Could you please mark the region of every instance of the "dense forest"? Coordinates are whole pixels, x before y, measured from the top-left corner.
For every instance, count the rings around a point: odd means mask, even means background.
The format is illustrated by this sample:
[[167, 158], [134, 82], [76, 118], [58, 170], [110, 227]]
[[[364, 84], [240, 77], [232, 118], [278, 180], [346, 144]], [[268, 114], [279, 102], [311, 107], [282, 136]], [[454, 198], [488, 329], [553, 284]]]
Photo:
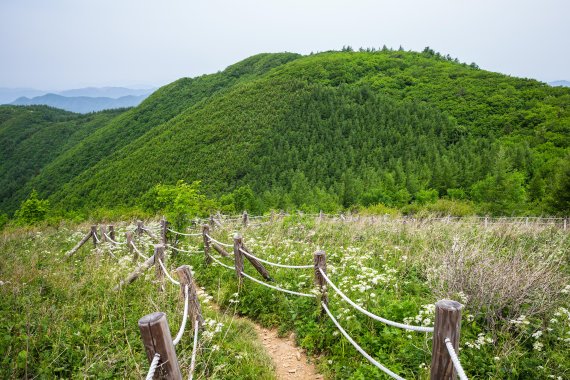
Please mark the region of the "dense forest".
[[374, 210], [399, 209], [406, 213], [428, 211], [448, 214], [485, 213], [498, 215], [567, 214], [570, 210], [570, 90], [527, 79], [516, 78], [479, 69], [475, 64], [465, 64], [427, 48], [420, 53], [383, 48], [354, 51], [347, 49], [304, 56], [288, 53], [256, 55], [212, 75], [181, 79], [156, 91], [137, 108], [80, 115], [45, 107], [0, 106], [0, 211], [11, 216], [30, 195], [49, 200], [52, 214], [87, 213], [100, 209], [137, 209], [154, 211], [151, 199], [158, 185], [175, 187], [200, 181], [194, 188], [208, 199], [208, 208], [234, 212], [245, 208], [258, 214], [271, 209], [338, 210], [362, 206]]

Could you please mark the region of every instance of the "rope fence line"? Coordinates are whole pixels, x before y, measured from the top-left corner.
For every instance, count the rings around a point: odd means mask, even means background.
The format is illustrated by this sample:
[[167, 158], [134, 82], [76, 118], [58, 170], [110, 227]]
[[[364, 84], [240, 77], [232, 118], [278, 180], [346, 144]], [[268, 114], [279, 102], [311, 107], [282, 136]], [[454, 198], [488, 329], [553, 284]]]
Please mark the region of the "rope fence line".
[[134, 243], [134, 242], [131, 241], [131, 245], [136, 253], [140, 256], [146, 260], [150, 259], [146, 256], [140, 252]]
[[219, 265], [228, 269], [233, 270], [235, 271], [235, 267], [230, 266], [223, 263], [214, 257], [213, 256], [209, 256], [213, 261]]
[[353, 345], [356, 350], [360, 353], [369, 361], [378, 368], [388, 375], [394, 379], [401, 380], [405, 380], [405, 379], [396, 374], [370, 356], [362, 347], [358, 345], [340, 325], [334, 317], [328, 308], [323, 302], [321, 305], [328, 315], [332, 321], [347, 340]]
[[193, 380], [194, 369], [195, 371], [196, 358], [198, 343], [198, 337], [199, 325], [198, 320], [195, 320], [194, 325], [194, 333], [193, 348], [192, 352], [190, 369], [189, 374], [189, 380]]
[[158, 365], [158, 363], [160, 359], [160, 354], [156, 352], [150, 365], [150, 367], [146, 377], [146, 380], [152, 380], [154, 377], [155, 372]]
[[315, 266], [311, 265], [288, 265], [271, 262], [267, 261], [255, 256], [241, 248], [239, 248], [240, 251], [247, 256], [255, 259], [261, 262], [272, 266], [285, 268], [292, 269], [301, 269], [312, 268]]
[[243, 272], [241, 272], [242, 275], [257, 283], [272, 289], [298, 296], [310, 297], [314, 298], [317, 297], [313, 294], [310, 294], [293, 291], [285, 289], [265, 283], [265, 282], [258, 280], [251, 276]]
[[[188, 291], [189, 293], [188, 285], [185, 285], [184, 288], [185, 302], [184, 306], [183, 319], [178, 333], [173, 341], [173, 345], [176, 346], [180, 341], [183, 335], [186, 326], [188, 313], [189, 300]], [[199, 324], [195, 323], [196, 327]]]
[[455, 369], [460, 379], [461, 380], [468, 380], [468, 379], [465, 373], [458, 357], [453, 347], [453, 345], [450, 339], [449, 338], [445, 338], [445, 344], [450, 356]]
[[167, 270], [162, 262], [163, 261], [159, 258], [157, 258], [157, 260], [160, 266], [167, 277], [174, 285], [180, 285], [180, 282], [177, 281], [172, 278], [169, 274]]
[[186, 250], [179, 248], [173, 246], [169, 244], [167, 247], [179, 252], [187, 253], [192, 254], [201, 253], [197, 251], [192, 251]]
[[372, 313], [361, 307], [349, 298], [337, 287], [332, 282], [321, 268], [318, 268], [319, 272], [326, 281], [330, 287], [334, 290], [347, 302], [356, 309], [362, 313], [378, 321], [382, 322], [391, 326], [412, 331], [423, 332], [433, 332], [434, 328], [432, 327], [416, 326], [404, 324], [396, 322], [383, 318]]
[[116, 245], [127, 245], [127, 242], [120, 242], [116, 241], [110, 237], [107, 233], [104, 233], [104, 235], [108, 241], [109, 240], [112, 243]]
[[225, 247], [233, 248], [234, 246], [233, 244], [229, 244], [223, 243], [213, 238], [208, 234], [205, 234], [206, 237], [211, 241]]
[[200, 233], [184, 233], [173, 230], [169, 228], [167, 228], [168, 231], [177, 235], [188, 236], [202, 236], [202, 234]]

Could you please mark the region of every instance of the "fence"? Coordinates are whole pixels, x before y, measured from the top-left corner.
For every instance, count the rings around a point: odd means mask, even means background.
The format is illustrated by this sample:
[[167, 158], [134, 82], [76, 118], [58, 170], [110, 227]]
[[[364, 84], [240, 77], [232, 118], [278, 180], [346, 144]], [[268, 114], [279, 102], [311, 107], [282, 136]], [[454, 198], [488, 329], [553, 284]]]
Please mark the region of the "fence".
[[[239, 218], [210, 218], [202, 221], [201, 232], [183, 232], [172, 230], [164, 217], [160, 222], [160, 233], [156, 234], [139, 221], [135, 230], [126, 232], [124, 242], [116, 240], [114, 225], [100, 226], [100, 239], [97, 233], [97, 226], [91, 226], [90, 231], [65, 256], [70, 257], [91, 238], [94, 245], [106, 242], [119, 246], [124, 245], [132, 255], [135, 263], [142, 257], [145, 261], [116, 286], [115, 291], [135, 281], [143, 272], [154, 266], [160, 291], [164, 290], [164, 275], [174, 285], [179, 286], [184, 302], [183, 320], [176, 338], [171, 337], [165, 313], [157, 312], [142, 317], [138, 323], [149, 364], [148, 378], [182, 379], [175, 348], [182, 338], [189, 315], [194, 329], [193, 347], [189, 379], [192, 379], [198, 347], [200, 328], [203, 322], [201, 309], [190, 269], [186, 264], [177, 268], [178, 281], [171, 277], [165, 263], [165, 249], [170, 248], [173, 252], [200, 253], [181, 249], [168, 243], [169, 235], [201, 238], [204, 246], [204, 259], [207, 265], [214, 263], [228, 270], [235, 271], [238, 284], [241, 288], [244, 278], [271, 289], [295, 296], [315, 298], [322, 314], [328, 316], [339, 331], [369, 362], [394, 379], [404, 379], [369, 355], [343, 328], [328, 308], [329, 302], [328, 289], [332, 289], [343, 300], [360, 312], [375, 320], [397, 328], [433, 334], [431, 369], [431, 379], [454, 379], [458, 376], [462, 380], [467, 378], [457, 355], [460, 335], [462, 304], [451, 300], [441, 300], [436, 302], [434, 326], [414, 326], [390, 320], [374, 314], [358, 305], [339, 289], [327, 274], [326, 252], [322, 251], [314, 252], [313, 263], [305, 265], [291, 265], [276, 263], [256, 257], [245, 245], [242, 235], [235, 234], [232, 244], [222, 242], [212, 237], [210, 230], [221, 227], [223, 222], [240, 222], [245, 228], [268, 223], [285, 215], [271, 214], [268, 221], [263, 222], [264, 217], [252, 217], [245, 213]], [[316, 293], [303, 293], [282, 288], [268, 283], [273, 280], [264, 265], [296, 270], [313, 269]], [[484, 217], [476, 218], [485, 228], [494, 223], [509, 221], [516, 224], [542, 223], [560, 225], [565, 231], [568, 227], [567, 218], [547, 218], [544, 222], [527, 218], [494, 219]], [[139, 250], [133, 240], [133, 234], [141, 235], [145, 233], [159, 243], [154, 246], [154, 254], [148, 258]], [[376, 222], [375, 218], [347, 215], [327, 215], [320, 213], [305, 216], [344, 222], [368, 220]], [[245, 272], [245, 262], [249, 262], [265, 281], [259, 280]], [[233, 258], [233, 266], [224, 263], [212, 255], [212, 249], [224, 258]], [[440, 222], [449, 223], [453, 218], [434, 218], [420, 222]], [[402, 223], [417, 221], [406, 217]]]

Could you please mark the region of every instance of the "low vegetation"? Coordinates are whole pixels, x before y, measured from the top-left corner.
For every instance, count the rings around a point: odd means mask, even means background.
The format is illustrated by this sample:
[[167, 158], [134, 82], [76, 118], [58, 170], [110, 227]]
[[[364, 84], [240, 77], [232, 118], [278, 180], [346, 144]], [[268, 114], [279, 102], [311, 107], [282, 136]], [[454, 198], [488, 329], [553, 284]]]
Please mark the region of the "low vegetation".
[[[570, 346], [570, 242], [568, 232], [553, 224], [498, 222], [485, 227], [478, 218], [451, 222], [370, 218], [347, 222], [318, 220], [313, 217], [292, 216], [267, 224], [245, 228], [225, 222], [225, 228], [212, 231], [214, 238], [231, 244], [233, 232], [242, 232], [246, 246], [257, 256], [270, 261], [298, 265], [312, 264], [314, 251], [322, 248], [327, 254], [327, 268], [330, 279], [355, 302], [374, 313], [396, 321], [419, 325], [433, 325], [434, 301], [447, 297], [464, 303], [459, 357], [470, 378], [514, 379], [527, 378], [567, 378], [570, 374], [568, 354]], [[142, 316], [156, 310], [166, 311], [172, 331], [178, 329], [182, 307], [178, 289], [167, 284], [165, 293], [158, 293], [153, 271], [116, 293], [111, 290], [135, 265], [126, 250], [112, 248], [105, 243], [96, 250], [86, 244], [69, 262], [62, 257], [88, 230], [88, 226], [61, 226], [57, 228], [5, 230], [0, 247], [0, 296], [0, 377], [142, 377], [148, 366], [135, 321]], [[211, 340], [205, 339], [197, 370], [197, 378], [272, 379], [268, 360], [255, 343], [249, 324], [233, 317], [234, 313], [245, 315], [266, 326], [278, 327], [283, 334], [295, 333], [297, 343], [309, 351], [327, 379], [381, 379], [385, 376], [356, 352], [321, 311], [314, 298], [298, 297], [270, 290], [245, 278], [242, 288], [238, 288], [235, 273], [214, 263], [206, 266], [200, 236], [179, 239], [177, 247], [197, 253], [170, 254], [167, 265], [172, 268], [185, 263], [191, 265], [197, 282], [206, 292], [200, 297], [212, 329]], [[431, 334], [411, 332], [383, 325], [357, 312], [329, 289], [330, 309], [350, 335], [377, 360], [406, 378], [428, 379], [431, 354]], [[276, 286], [305, 293], [315, 292], [312, 269], [286, 269], [267, 266]], [[189, 365], [191, 345], [188, 332], [177, 349], [185, 370]], [[252, 267], [246, 262], [246, 273], [257, 277]], [[232, 266], [232, 258], [214, 257]], [[146, 247], [149, 241], [145, 238], [136, 244]], [[134, 226], [120, 226], [121, 233]], [[222, 311], [208, 306], [214, 302]]]

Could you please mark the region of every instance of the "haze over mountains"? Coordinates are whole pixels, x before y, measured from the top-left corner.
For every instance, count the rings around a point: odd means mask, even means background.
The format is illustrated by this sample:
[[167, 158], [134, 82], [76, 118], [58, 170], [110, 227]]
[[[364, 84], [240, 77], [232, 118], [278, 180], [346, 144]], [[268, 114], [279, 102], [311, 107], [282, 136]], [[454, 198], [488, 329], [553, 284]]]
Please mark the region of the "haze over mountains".
[[120, 87], [89, 87], [83, 88], [66, 90], [55, 93], [32, 89], [20, 89], [0, 88], [0, 103], [16, 105], [45, 105], [73, 112], [82, 113], [95, 112], [107, 109], [111, 109], [137, 106], [149, 95], [155, 90], [151, 88], [139, 89]]
[[421, 53], [387, 49], [376, 51], [334, 51], [304, 56], [292, 53], [258, 54], [228, 67], [223, 72], [191, 78], [182, 78], [157, 90], [136, 108], [79, 115], [40, 106], [0, 106], [0, 212], [12, 213], [34, 188], [56, 208], [67, 211], [141, 207], [156, 184], [175, 184], [178, 180], [201, 181], [204, 192], [224, 205], [231, 199], [249, 199], [247, 208], [256, 213], [274, 209], [326, 210], [381, 204], [393, 207], [411, 206], [441, 199], [474, 204], [483, 212], [512, 215], [518, 213], [560, 213], [570, 211], [570, 89], [481, 70], [475, 64], [467, 65], [428, 49]]

